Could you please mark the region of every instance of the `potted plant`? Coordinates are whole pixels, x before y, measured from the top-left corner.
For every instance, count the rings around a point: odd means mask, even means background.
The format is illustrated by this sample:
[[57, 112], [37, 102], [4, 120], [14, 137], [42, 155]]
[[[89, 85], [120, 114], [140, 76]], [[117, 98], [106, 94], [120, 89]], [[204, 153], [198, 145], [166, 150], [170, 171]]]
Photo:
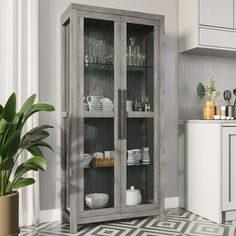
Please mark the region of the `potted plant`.
[[215, 99], [220, 95], [220, 91], [216, 88], [215, 81], [211, 78], [207, 84], [205, 85], [204, 85], [201, 83], [198, 84], [197, 89], [197, 93], [199, 98], [204, 99], [203, 108], [203, 119], [209, 120], [214, 118], [215, 112]]
[[[36, 95], [33, 95], [27, 99], [18, 112], [16, 112], [16, 96], [14, 92], [9, 98], [4, 107], [0, 104], [0, 236], [13, 235], [17, 234], [19, 230], [18, 217], [18, 194], [17, 189], [36, 183], [34, 179], [25, 177], [25, 174], [29, 171], [46, 171], [46, 162], [40, 149], [40, 147], [52, 148], [43, 140], [50, 135], [45, 129], [52, 128], [52, 126], [46, 125], [41, 125], [32, 129], [24, 134], [24, 126], [29, 118], [35, 113], [42, 111], [53, 111], [54, 107], [47, 103], [35, 103], [35, 99]], [[31, 153], [32, 157], [25, 161], [19, 164], [20, 155], [26, 151]]]

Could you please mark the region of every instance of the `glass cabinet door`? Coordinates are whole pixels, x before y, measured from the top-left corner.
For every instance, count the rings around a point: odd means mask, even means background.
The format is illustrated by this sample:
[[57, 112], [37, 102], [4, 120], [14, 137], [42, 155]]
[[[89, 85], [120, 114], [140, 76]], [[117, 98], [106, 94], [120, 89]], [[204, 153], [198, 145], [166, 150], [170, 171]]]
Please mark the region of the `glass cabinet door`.
[[126, 210], [132, 208], [136, 209], [138, 208], [143, 209], [151, 204], [157, 204], [156, 178], [158, 170], [156, 168], [158, 160], [157, 144], [155, 147], [156, 137], [155, 132], [157, 132], [156, 128], [155, 113], [155, 107], [158, 101], [154, 101], [155, 88], [157, 79], [154, 75], [155, 66], [154, 62], [157, 55], [154, 54], [155, 50], [154, 39], [154, 25], [148, 25], [133, 23], [126, 23], [125, 29], [126, 41], [125, 49], [126, 51], [125, 75], [126, 79], [126, 105], [126, 140], [125, 145], [126, 150], [125, 161], [125, 179], [124, 177], [125, 185], [123, 189], [125, 192], [125, 198], [124, 206]]
[[117, 115], [115, 111], [117, 107], [115, 96], [116, 96], [116, 81], [114, 57], [116, 56], [115, 45], [115, 37], [116, 23], [111, 20], [102, 20], [94, 18], [84, 18], [84, 107], [84, 133], [83, 176], [83, 185], [84, 205], [83, 210], [87, 215], [94, 210], [97, 212], [104, 210], [110, 211], [110, 208], [118, 208], [118, 200], [115, 193], [118, 191], [118, 183], [115, 181], [116, 169], [118, 165], [118, 155], [116, 141], [116, 125]]

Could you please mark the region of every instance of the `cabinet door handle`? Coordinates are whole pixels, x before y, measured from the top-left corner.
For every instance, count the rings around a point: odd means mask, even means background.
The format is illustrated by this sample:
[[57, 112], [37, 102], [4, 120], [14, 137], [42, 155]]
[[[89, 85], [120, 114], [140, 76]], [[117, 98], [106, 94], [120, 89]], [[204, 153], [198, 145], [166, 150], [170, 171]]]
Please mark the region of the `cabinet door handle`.
[[123, 139], [126, 139], [127, 133], [127, 118], [126, 105], [126, 101], [127, 97], [126, 94], [126, 90], [123, 90], [123, 112], [124, 110], [123, 117]]
[[122, 140], [123, 138], [123, 100], [122, 102], [123, 98], [122, 100], [123, 96], [123, 91], [120, 89], [118, 89], [118, 139]]

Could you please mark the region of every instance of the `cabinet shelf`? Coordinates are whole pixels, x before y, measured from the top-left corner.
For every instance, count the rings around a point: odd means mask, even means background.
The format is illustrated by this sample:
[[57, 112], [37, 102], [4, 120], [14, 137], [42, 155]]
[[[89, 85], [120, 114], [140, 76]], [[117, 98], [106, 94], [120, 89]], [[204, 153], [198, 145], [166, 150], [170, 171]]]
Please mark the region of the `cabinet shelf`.
[[[109, 64], [93, 63], [84, 63], [84, 67], [86, 71], [114, 71], [114, 64]], [[139, 72], [143, 73], [147, 71], [148, 69], [152, 69], [155, 67], [149, 66], [131, 66], [127, 65], [127, 71], [132, 72]]]
[[148, 69], [152, 69], [155, 67], [149, 66], [131, 66], [127, 65], [127, 70], [128, 72], [132, 72], [145, 73]]
[[101, 111], [84, 111], [84, 118], [114, 118], [114, 111], [109, 112]]
[[149, 112], [139, 111], [141, 112], [137, 111], [133, 111], [131, 112], [127, 112], [127, 117], [130, 118], [154, 118], [154, 112]]
[[145, 163], [147, 164], [141, 163], [137, 163], [133, 164], [127, 164], [127, 167], [138, 166], [144, 167], [142, 166], [146, 167], [144, 166], [150, 166], [154, 164], [152, 163]]
[[113, 71], [114, 69], [114, 64], [109, 64], [93, 63], [85, 63], [84, 66], [85, 70], [88, 71]]
[[[103, 168], [107, 169], [110, 168], [114, 168], [114, 166], [98, 166], [100, 167], [93, 166], [89, 165], [91, 166], [84, 166], [84, 169], [98, 169], [100, 168], [105, 169]], [[153, 165], [153, 163], [149, 163], [145, 164], [141, 163], [136, 163], [134, 164], [127, 164], [127, 167], [132, 167], [137, 166], [142, 167], [142, 166], [146, 167], [144, 166], [149, 166]]]

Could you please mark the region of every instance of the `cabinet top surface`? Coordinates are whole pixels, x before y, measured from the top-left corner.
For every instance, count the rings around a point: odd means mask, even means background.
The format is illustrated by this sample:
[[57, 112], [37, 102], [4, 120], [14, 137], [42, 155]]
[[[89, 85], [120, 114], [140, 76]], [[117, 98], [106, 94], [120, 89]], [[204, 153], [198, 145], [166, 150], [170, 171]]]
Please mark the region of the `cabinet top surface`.
[[66, 14], [69, 18], [69, 12], [73, 9], [79, 10], [82, 11], [87, 11], [92, 12], [109, 14], [122, 16], [131, 17], [143, 18], [147, 19], [160, 20], [164, 20], [164, 15], [162, 15], [147, 13], [132, 11], [118, 9], [108, 8], [93, 6], [85, 5], [81, 4], [71, 3], [67, 9], [65, 11], [62, 16], [62, 21], [65, 17]]

